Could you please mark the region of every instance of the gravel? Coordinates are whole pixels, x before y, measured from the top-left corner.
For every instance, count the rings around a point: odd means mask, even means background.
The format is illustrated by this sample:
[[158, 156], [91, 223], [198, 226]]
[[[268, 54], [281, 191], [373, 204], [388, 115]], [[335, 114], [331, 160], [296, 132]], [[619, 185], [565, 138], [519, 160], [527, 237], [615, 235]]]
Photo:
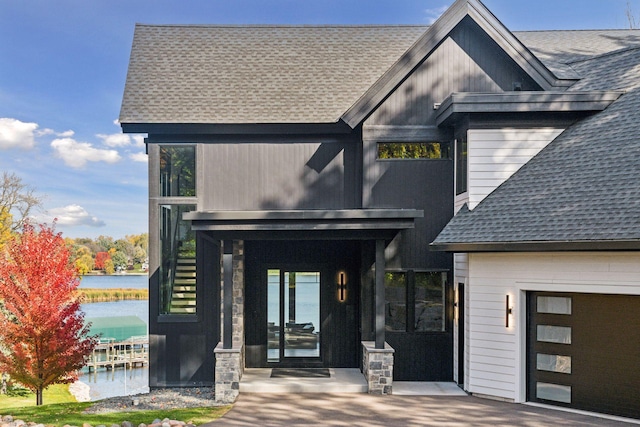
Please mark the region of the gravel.
[[198, 387], [196, 388], [179, 388], [153, 389], [149, 393], [122, 397], [115, 397], [97, 401], [91, 406], [85, 410], [85, 413], [97, 414], [115, 412], [146, 410], [164, 410], [185, 408], [192, 407], [202, 407], [219, 406], [215, 401], [213, 388], [209, 387]]

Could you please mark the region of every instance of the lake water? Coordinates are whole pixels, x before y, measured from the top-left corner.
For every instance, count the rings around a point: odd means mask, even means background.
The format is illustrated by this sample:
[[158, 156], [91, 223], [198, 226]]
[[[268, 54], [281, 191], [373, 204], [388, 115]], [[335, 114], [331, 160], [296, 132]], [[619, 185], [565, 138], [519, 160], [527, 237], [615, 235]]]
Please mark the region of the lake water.
[[[91, 400], [98, 400], [110, 397], [132, 395], [148, 392], [148, 366], [126, 369], [120, 368], [113, 370], [100, 369], [94, 373], [83, 372], [78, 380], [89, 386], [89, 396]], [[148, 301], [129, 300], [131, 301], [104, 302], [85, 304], [81, 304], [81, 309], [85, 314], [86, 320], [95, 317], [107, 317], [135, 315], [148, 324]], [[113, 275], [111, 276], [84, 276], [81, 281], [80, 288], [127, 288], [146, 289], [148, 285], [148, 276], [142, 275]]]
[[101, 289], [110, 288], [123, 288], [148, 289], [148, 275], [100, 275], [96, 276], [90, 275], [92, 276], [83, 276], [80, 283], [80, 288], [97, 288]]

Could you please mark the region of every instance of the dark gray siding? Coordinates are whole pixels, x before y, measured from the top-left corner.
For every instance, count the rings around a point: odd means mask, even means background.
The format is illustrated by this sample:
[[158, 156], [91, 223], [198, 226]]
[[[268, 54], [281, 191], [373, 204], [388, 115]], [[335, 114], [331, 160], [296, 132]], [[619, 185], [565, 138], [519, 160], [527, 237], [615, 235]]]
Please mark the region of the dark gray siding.
[[367, 122], [368, 125], [435, 125], [435, 116], [434, 103], [440, 103], [453, 92], [495, 92], [510, 91], [514, 89], [514, 83], [521, 83], [521, 90], [540, 90], [539, 86], [512, 60], [471, 20], [466, 18], [452, 32], [431, 54], [394, 92], [372, 115]]
[[336, 142], [323, 143], [248, 143], [202, 144], [200, 148], [202, 154], [198, 165], [202, 182], [198, 182], [200, 210], [253, 210], [276, 209], [336, 209], [360, 207], [359, 186], [357, 177], [361, 164], [356, 158], [359, 151], [357, 144]]

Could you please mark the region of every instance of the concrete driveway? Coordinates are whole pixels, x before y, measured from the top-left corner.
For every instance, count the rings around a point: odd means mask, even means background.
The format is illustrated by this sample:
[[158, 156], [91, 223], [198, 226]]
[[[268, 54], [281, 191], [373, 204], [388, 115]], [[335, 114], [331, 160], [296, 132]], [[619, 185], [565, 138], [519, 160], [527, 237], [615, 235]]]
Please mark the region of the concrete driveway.
[[631, 424], [620, 419], [610, 419], [527, 405], [506, 403], [473, 397], [443, 396], [374, 396], [366, 394], [261, 394], [241, 393], [233, 408], [223, 418], [205, 425], [209, 427], [224, 426], [249, 426], [253, 427], [270, 426], [492, 426], [624, 426], [629, 427], [638, 423]]

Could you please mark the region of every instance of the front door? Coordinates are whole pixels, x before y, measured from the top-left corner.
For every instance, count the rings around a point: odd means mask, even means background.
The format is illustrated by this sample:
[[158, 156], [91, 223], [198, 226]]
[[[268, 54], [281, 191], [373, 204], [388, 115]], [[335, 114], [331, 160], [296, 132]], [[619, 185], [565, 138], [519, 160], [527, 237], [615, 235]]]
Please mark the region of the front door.
[[267, 270], [267, 323], [266, 327], [268, 332], [267, 363], [275, 365], [311, 365], [319, 363], [321, 359], [320, 320], [320, 311], [321, 282], [319, 271], [294, 271], [274, 268]]

